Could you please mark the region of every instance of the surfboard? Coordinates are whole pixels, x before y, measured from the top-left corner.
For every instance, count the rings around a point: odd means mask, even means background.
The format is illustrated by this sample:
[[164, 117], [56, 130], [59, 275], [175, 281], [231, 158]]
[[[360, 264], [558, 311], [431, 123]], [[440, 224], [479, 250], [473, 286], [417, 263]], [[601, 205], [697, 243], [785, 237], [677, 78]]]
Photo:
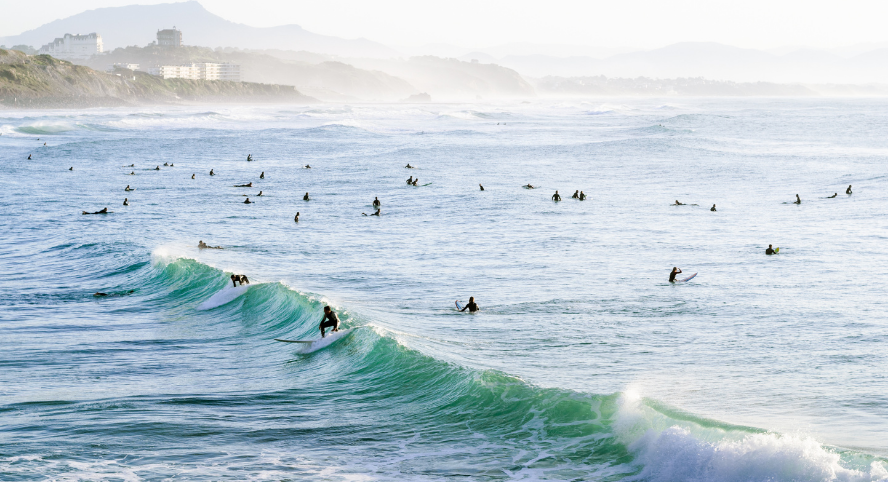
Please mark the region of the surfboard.
[[695, 273], [690, 276], [686, 278], [679, 280], [681, 282], [686, 282], [694, 278], [697, 274], [698, 273]]
[[456, 300], [455, 303], [457, 310], [460, 310], [460, 312], [463, 308], [460, 304], [459, 300]]
[[204, 302], [197, 306], [197, 309], [203, 311], [208, 310], [227, 304], [245, 293], [250, 289], [252, 285], [248, 284], [246, 285], [240, 285], [236, 287], [231, 286], [227, 286], [216, 293]]
[[340, 339], [348, 335], [352, 329], [341, 329], [337, 332], [331, 332], [325, 337], [312, 340], [295, 340], [275, 339], [275, 341], [290, 343], [300, 343], [299, 353], [306, 354], [314, 352], [325, 348]]
[[775, 248], [774, 251], [775, 255], [777, 253], [779, 253], [780, 248], [778, 247], [779, 248]]

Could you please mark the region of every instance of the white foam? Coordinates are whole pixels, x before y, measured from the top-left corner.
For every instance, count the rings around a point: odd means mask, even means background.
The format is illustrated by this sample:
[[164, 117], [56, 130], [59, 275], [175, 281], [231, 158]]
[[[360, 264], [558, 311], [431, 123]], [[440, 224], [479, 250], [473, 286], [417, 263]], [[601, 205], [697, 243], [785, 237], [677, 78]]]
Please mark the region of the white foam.
[[196, 308], [199, 310], [209, 310], [226, 304], [234, 300], [248, 291], [252, 285], [247, 285], [233, 286], [224, 288], [202, 303]]
[[888, 480], [888, 471], [880, 461], [871, 461], [868, 468], [855, 469], [844, 466], [840, 455], [810, 437], [768, 433], [752, 433], [705, 427], [691, 422], [673, 420], [645, 406], [638, 397], [622, 396], [614, 428], [617, 436], [636, 457], [634, 463], [642, 466], [641, 471], [629, 480], [662, 481], [739, 482], [744, 481], [790, 481], [807, 480], [867, 482]]

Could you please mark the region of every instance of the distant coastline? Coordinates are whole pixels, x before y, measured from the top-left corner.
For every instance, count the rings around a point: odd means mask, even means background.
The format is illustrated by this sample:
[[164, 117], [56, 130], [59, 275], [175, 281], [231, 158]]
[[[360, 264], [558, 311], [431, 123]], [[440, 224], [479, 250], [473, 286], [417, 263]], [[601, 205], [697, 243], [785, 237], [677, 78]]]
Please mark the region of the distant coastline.
[[182, 79], [165, 79], [142, 72], [120, 69], [112, 73], [98, 71], [45, 55], [28, 55], [20, 51], [0, 49], [0, 106], [8, 108], [63, 108], [163, 104], [221, 103], [318, 103], [317, 99], [304, 95], [292, 86], [243, 82], [188, 80]]

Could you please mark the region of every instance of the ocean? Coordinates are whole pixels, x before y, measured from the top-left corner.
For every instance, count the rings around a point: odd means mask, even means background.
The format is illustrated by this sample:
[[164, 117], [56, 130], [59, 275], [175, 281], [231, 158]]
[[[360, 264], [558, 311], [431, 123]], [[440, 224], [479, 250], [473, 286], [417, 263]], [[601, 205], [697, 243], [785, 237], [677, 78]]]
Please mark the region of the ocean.
[[[111, 109], [0, 111], [3, 190], [0, 194], [0, 480], [187, 480], [888, 481], [888, 331], [885, 288], [888, 283], [888, 99], [667, 99], [396, 104], [132, 107]], [[274, 339], [316, 340], [324, 305], [338, 313], [343, 330], [322, 342], [292, 345]], [[457, 312], [453, 302], [473, 297], [482, 309], [475, 314]], [[697, 277], [685, 283], [668, 283], [673, 266]], [[231, 274], [248, 275], [249, 287], [233, 289]], [[375, 196], [381, 201], [381, 216], [371, 215]], [[225, 249], [197, 249], [199, 240]], [[769, 243], [781, 251], [765, 256]]]

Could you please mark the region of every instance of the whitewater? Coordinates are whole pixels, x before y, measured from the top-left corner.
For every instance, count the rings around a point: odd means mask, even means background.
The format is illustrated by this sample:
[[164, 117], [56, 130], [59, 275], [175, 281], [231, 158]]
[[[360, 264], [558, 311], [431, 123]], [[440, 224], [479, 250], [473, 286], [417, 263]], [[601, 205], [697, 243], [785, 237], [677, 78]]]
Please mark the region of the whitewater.
[[[888, 481], [888, 330], [885, 289], [888, 284], [888, 100], [877, 99], [622, 99], [618, 100], [398, 104], [132, 107], [111, 109], [0, 111], [0, 214], [0, 480], [293, 480]], [[339, 313], [343, 332], [310, 346], [273, 340], [315, 340], [325, 305]], [[453, 302], [474, 296], [482, 311], [458, 314]], [[673, 265], [697, 277], [686, 283], [667, 282]], [[230, 274], [247, 274], [250, 286], [232, 288]], [[381, 200], [381, 217], [370, 215], [374, 196]], [[198, 250], [198, 240], [225, 248]], [[589, 197], [583, 202], [570, 197], [579, 189]], [[83, 215], [107, 207], [109, 215]], [[780, 254], [763, 254], [770, 243]]]

